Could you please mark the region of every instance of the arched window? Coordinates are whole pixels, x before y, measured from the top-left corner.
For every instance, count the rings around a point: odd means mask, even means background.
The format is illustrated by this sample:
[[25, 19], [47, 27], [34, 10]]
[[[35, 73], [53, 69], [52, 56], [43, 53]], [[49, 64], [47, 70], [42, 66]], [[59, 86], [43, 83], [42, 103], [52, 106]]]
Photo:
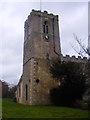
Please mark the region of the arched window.
[[48, 26], [47, 21], [45, 21], [43, 27], [43, 33], [47, 33], [48, 35]]

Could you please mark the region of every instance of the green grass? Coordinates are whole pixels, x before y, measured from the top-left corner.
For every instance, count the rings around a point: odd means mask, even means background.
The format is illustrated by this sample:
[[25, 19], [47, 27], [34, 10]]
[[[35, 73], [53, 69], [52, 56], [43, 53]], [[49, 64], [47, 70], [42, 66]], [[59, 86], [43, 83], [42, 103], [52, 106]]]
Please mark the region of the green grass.
[[87, 118], [88, 116], [88, 111], [86, 110], [77, 109], [73, 108], [62, 107], [50, 106], [36, 106], [24, 105], [12, 102], [12, 100], [8, 99], [3, 99], [2, 104], [3, 105], [2, 108], [3, 118]]

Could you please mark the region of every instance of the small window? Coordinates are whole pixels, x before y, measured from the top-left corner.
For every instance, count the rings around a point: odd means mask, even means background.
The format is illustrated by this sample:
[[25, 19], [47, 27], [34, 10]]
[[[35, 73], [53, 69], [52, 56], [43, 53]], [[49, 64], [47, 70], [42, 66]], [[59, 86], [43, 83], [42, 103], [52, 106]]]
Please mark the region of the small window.
[[46, 57], [46, 61], [48, 65], [49, 63], [49, 54], [47, 52]]
[[26, 101], [28, 98], [28, 87], [26, 83]]
[[43, 25], [43, 33], [45, 33], [45, 25]]
[[37, 85], [39, 83], [39, 79], [37, 79], [36, 81]]
[[48, 26], [46, 26], [46, 32], [48, 35]]
[[48, 35], [48, 26], [47, 21], [44, 21], [43, 28], [43, 33], [47, 33]]
[[47, 21], [44, 21], [45, 26], [47, 23]]
[[21, 89], [19, 84], [19, 98], [21, 95]]

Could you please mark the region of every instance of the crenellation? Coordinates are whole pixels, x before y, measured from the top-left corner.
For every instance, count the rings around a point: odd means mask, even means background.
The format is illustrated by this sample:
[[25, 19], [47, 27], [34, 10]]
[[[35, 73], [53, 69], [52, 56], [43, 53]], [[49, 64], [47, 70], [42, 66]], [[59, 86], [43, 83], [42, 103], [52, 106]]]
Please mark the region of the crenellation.
[[[54, 17], [57, 21], [58, 19], [58, 15], [55, 15], [51, 13], [46, 12], [48, 11], [43, 11], [39, 10], [37, 11], [33, 9], [32, 10], [32, 11], [28, 17], [31, 18], [31, 16], [35, 15], [36, 17], [36, 15], [39, 16], [46, 16], [50, 18], [50, 17], [53, 18]], [[27, 17], [27, 19], [28, 19], [28, 18]]]
[[62, 54], [61, 59], [62, 61], [66, 61], [66, 62], [70, 61], [75, 62], [80, 62], [78, 63], [82, 62], [83, 62], [83, 63], [88, 61], [88, 58], [87, 57], [83, 57], [83, 58], [80, 56], [77, 57], [74, 55], [70, 57], [69, 55], [63, 56]]
[[46, 12], [45, 10], [44, 13], [48, 14], [47, 10]]
[[87, 60], [87, 57], [83, 57], [83, 60]]
[[72, 57], [73, 58], [75, 58], [74, 54]]
[[52, 15], [54, 14], [50, 13], [51, 16], [54, 16]]
[[77, 57], [81, 59], [81, 56], [79, 56]]

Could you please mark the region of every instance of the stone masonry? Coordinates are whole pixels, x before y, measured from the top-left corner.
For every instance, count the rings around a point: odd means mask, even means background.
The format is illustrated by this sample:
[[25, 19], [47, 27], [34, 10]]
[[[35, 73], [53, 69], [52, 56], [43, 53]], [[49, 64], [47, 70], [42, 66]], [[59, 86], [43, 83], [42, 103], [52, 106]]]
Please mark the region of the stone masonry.
[[59, 34], [58, 15], [48, 14], [47, 10], [43, 12], [39, 11], [32, 10], [32, 11], [25, 22], [25, 26], [24, 43], [24, 47], [23, 66], [23, 73], [18, 84], [17, 89], [17, 100], [19, 103], [26, 104], [34, 105], [51, 104], [49, 97], [50, 90], [55, 87], [57, 87], [59, 83], [54, 80], [49, 72], [50, 65], [51, 65], [53, 60], [61, 56], [60, 40], [59, 35]]
[[17, 99], [18, 103], [34, 105], [44, 105], [51, 104], [49, 94], [51, 89], [56, 87], [61, 84], [57, 82], [53, 79], [50, 73], [49, 69], [52, 64], [52, 61], [57, 58], [59, 57], [61, 60], [62, 61], [69, 62], [67, 61], [77, 62], [81, 64], [83, 69], [85, 69], [85, 63], [87, 63], [87, 58], [84, 57], [83, 60], [80, 56], [77, 58], [74, 56], [70, 57], [69, 55], [64, 56], [61, 54], [60, 39], [59, 34], [58, 15], [48, 14], [47, 10], [43, 12], [39, 11], [32, 10], [32, 11], [25, 22], [24, 30], [24, 46], [23, 65], [23, 73], [17, 86]]

